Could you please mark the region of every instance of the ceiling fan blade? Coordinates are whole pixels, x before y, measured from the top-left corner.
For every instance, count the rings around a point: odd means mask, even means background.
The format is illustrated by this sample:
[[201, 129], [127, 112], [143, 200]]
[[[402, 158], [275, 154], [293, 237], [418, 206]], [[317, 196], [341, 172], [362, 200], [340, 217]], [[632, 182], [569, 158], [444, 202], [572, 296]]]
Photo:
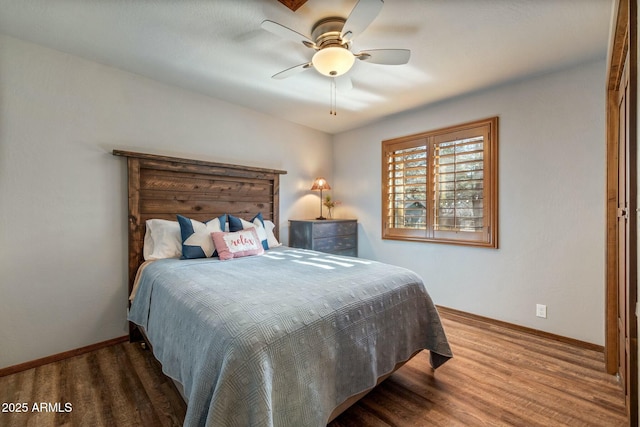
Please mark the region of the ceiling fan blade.
[[312, 48], [316, 48], [315, 43], [308, 37], [298, 32], [273, 21], [266, 20], [261, 23], [261, 28], [265, 30], [281, 37], [287, 39], [291, 40], [297, 43], [301, 43], [308, 47]]
[[373, 49], [362, 51], [355, 55], [358, 59], [371, 63], [387, 65], [400, 65], [408, 63], [411, 53], [410, 49]]
[[344, 25], [341, 34], [342, 39], [346, 42], [351, 40], [365, 30], [377, 16], [383, 7], [384, 1], [382, 0], [359, 0], [351, 12]]
[[284, 79], [310, 68], [313, 68], [313, 65], [310, 61], [309, 63], [305, 63], [294, 66], [273, 75], [272, 78], [275, 79]]
[[340, 75], [342, 76], [335, 77], [334, 80], [336, 85], [336, 89], [341, 92], [345, 92], [350, 90], [353, 89], [353, 85], [352, 81], [350, 77], [346, 75]]

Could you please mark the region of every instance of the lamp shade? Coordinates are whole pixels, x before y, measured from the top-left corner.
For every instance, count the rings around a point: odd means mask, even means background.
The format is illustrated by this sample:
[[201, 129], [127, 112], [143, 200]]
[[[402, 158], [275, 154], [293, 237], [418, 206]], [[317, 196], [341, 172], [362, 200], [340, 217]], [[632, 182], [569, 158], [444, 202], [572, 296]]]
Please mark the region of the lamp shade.
[[326, 218], [322, 216], [322, 207], [323, 199], [322, 194], [323, 190], [330, 190], [331, 188], [327, 181], [323, 177], [319, 177], [315, 179], [313, 184], [311, 190], [319, 190], [320, 192], [320, 216], [315, 219], [320, 220], [325, 220]]
[[355, 61], [355, 57], [347, 48], [333, 46], [324, 48], [316, 52], [312, 58], [312, 62], [315, 69], [322, 74], [327, 76], [334, 77], [344, 74], [350, 70]]
[[322, 178], [323, 177], [319, 177], [314, 180], [311, 190], [321, 190], [319, 191], [326, 190], [330, 190], [331, 188], [326, 179]]

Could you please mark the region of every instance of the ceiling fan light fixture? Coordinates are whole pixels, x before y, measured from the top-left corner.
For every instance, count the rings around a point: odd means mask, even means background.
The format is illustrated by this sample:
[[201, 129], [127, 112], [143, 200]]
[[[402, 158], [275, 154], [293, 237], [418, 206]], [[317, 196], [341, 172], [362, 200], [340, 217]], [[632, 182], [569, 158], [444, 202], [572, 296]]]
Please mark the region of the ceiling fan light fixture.
[[315, 69], [320, 73], [326, 76], [332, 77], [336, 77], [344, 74], [350, 70], [354, 63], [355, 59], [354, 55], [350, 51], [344, 47], [330, 46], [317, 51], [312, 58], [312, 62]]

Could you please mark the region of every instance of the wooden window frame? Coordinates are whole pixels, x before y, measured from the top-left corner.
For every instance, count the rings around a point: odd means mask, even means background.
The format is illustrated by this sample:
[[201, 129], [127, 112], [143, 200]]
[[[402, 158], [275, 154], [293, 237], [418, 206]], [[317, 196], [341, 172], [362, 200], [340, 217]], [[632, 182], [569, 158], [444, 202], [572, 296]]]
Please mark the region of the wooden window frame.
[[[442, 243], [492, 248], [498, 248], [498, 116], [444, 128], [382, 141], [382, 191], [381, 195], [382, 207], [382, 239], [397, 240]], [[438, 231], [434, 225], [435, 219], [434, 158], [434, 149], [436, 145], [446, 141], [480, 134], [484, 135], [483, 146], [483, 223], [482, 230], [477, 232], [462, 231]], [[425, 191], [426, 193], [425, 228], [416, 228], [394, 227], [388, 218], [397, 218], [390, 210], [389, 195], [392, 194], [389, 183], [389, 159], [393, 152], [426, 146], [427, 158]]]

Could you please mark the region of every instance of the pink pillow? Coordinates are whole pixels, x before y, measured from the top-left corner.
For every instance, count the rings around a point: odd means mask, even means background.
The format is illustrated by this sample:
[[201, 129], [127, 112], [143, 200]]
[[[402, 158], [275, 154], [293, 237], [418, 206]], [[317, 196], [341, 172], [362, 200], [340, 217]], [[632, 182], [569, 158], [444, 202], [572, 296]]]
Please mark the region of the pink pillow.
[[211, 234], [220, 260], [227, 260], [246, 256], [257, 255], [263, 255], [264, 249], [258, 236], [255, 228], [249, 228], [235, 232], [212, 232]]

